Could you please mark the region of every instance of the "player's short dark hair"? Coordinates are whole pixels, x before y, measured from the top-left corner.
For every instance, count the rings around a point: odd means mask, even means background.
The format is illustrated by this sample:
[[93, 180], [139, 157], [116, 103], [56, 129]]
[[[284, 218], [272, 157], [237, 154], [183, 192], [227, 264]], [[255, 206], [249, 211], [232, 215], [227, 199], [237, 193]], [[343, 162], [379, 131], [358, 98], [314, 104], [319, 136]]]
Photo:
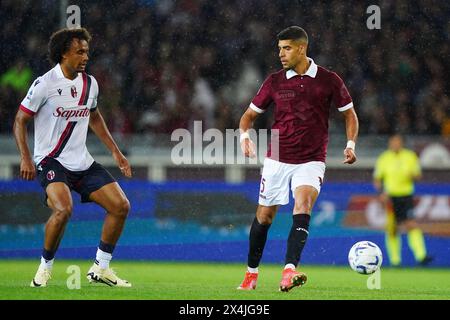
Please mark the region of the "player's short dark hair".
[[399, 138], [403, 140], [404, 140], [404, 137], [401, 132], [395, 132], [389, 135], [389, 139], [398, 138]]
[[73, 39], [85, 40], [89, 43], [92, 38], [88, 31], [84, 28], [70, 29], [65, 28], [60, 30], [56, 32], [51, 35], [50, 40], [48, 44], [48, 57], [51, 62], [55, 64], [60, 63], [62, 59], [62, 55], [67, 52], [70, 48]]
[[278, 33], [277, 38], [279, 40], [304, 40], [307, 44], [308, 42], [308, 36], [305, 30], [302, 28], [298, 26], [291, 26], [287, 28]]

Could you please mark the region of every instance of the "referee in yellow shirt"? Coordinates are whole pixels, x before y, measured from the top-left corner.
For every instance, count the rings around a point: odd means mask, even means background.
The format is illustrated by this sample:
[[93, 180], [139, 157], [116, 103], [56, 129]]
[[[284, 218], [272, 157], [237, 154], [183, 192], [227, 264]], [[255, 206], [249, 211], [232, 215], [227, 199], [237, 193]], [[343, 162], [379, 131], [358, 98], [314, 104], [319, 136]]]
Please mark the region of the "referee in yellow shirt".
[[403, 147], [403, 137], [397, 134], [390, 137], [389, 142], [389, 149], [385, 151], [378, 157], [375, 168], [374, 175], [374, 183], [375, 187], [380, 193], [380, 200], [389, 208], [388, 202], [391, 201], [393, 213], [388, 211], [386, 229], [386, 245], [390, 262], [392, 266], [401, 266], [401, 236], [399, 231], [403, 227], [406, 229], [409, 246], [413, 253], [416, 261], [421, 265], [427, 265], [432, 261], [432, 257], [427, 255], [424, 237], [422, 232], [414, 218], [414, 205], [413, 201], [414, 189], [414, 181], [421, 179], [421, 170], [419, 161], [417, 156], [414, 152]]

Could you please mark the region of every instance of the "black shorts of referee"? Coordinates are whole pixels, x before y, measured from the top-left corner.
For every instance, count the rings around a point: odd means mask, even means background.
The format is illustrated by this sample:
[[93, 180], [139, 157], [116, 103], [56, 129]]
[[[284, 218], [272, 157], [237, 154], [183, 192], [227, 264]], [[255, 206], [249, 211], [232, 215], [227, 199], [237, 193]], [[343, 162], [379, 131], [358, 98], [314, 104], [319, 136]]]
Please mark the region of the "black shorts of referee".
[[394, 213], [397, 223], [401, 223], [407, 220], [414, 219], [414, 209], [413, 194], [408, 196], [392, 197], [391, 195], [390, 200], [391, 198]]

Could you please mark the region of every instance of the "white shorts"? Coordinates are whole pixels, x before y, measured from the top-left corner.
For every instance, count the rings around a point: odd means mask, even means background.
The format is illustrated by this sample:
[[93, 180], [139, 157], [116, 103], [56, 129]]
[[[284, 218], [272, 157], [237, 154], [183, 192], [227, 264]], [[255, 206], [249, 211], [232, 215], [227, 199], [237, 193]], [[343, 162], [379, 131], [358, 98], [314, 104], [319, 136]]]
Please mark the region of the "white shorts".
[[295, 189], [300, 186], [305, 185], [312, 186], [320, 193], [321, 186], [323, 181], [325, 170], [325, 162], [315, 161], [299, 164], [290, 164], [279, 162], [267, 157], [264, 161], [262, 176], [260, 187], [259, 204], [264, 206], [285, 205], [289, 203], [289, 184], [294, 198]]

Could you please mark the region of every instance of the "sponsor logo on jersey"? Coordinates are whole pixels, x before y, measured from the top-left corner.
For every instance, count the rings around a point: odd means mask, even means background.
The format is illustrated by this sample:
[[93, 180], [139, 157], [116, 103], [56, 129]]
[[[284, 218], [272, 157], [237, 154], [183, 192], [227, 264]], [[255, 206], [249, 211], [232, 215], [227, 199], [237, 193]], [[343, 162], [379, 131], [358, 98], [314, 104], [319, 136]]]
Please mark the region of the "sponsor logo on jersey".
[[294, 90], [281, 90], [276, 93], [277, 95], [280, 100], [289, 100], [295, 98], [296, 94]]
[[87, 108], [81, 109], [71, 109], [67, 110], [62, 107], [58, 107], [53, 114], [53, 116], [58, 117], [64, 118], [68, 120], [72, 118], [82, 118], [89, 117], [91, 111]]

